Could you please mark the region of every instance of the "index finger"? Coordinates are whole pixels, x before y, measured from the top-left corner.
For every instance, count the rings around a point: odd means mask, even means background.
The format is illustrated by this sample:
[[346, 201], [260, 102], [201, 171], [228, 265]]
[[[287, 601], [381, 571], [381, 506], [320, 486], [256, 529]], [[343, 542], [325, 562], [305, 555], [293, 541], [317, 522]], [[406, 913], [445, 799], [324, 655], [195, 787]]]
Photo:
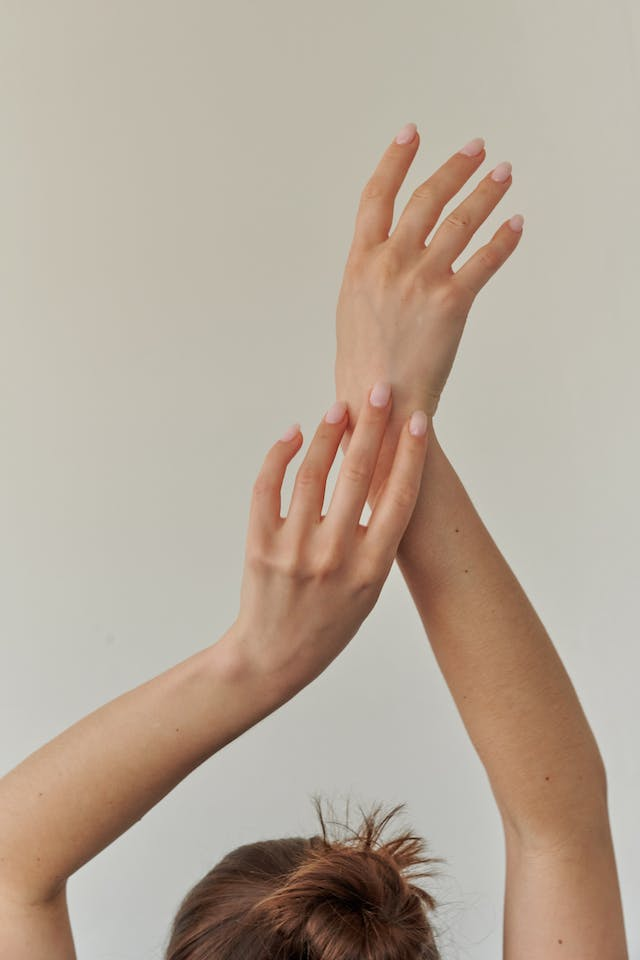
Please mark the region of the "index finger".
[[288, 464], [301, 447], [303, 439], [299, 425], [296, 423], [286, 431], [280, 439], [269, 450], [253, 485], [249, 519], [249, 531], [258, 536], [272, 534], [282, 523], [281, 512], [281, 490]]
[[368, 249], [387, 240], [391, 229], [393, 219], [394, 201], [418, 149], [420, 138], [415, 123], [408, 123], [403, 127], [384, 153], [378, 165], [362, 191], [356, 219], [352, 249], [357, 250]]

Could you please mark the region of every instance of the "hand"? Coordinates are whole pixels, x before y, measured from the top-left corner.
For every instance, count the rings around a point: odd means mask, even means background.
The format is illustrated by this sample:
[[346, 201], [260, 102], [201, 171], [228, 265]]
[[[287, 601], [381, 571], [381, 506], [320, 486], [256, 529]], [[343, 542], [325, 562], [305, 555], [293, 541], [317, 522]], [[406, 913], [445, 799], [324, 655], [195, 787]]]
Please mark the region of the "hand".
[[[345, 436], [347, 444], [359, 412], [358, 407], [364, 385], [378, 378], [388, 380], [394, 388], [394, 411], [387, 435], [391, 445], [408, 411], [417, 407], [433, 415], [452, 366], [467, 317], [475, 296], [513, 252], [521, 235], [522, 218], [515, 217], [501, 225], [489, 243], [479, 249], [454, 274], [452, 265], [511, 185], [510, 164], [499, 164], [494, 172], [503, 178], [496, 182], [490, 174], [443, 220], [425, 248], [425, 243], [447, 203], [486, 159], [483, 141], [479, 139], [466, 146], [472, 156], [460, 151], [449, 158], [435, 173], [415, 190], [391, 235], [394, 200], [419, 147], [419, 135], [412, 124], [405, 129], [415, 137], [407, 143], [392, 142], [362, 192], [355, 229], [337, 305], [337, 352], [335, 370], [337, 394], [348, 401], [350, 423]], [[378, 488], [382, 476], [379, 469], [372, 488]], [[381, 465], [389, 459], [389, 451], [382, 450]]]
[[[281, 488], [287, 465], [303, 442], [297, 425], [269, 450], [253, 489], [239, 612], [233, 631], [243, 649], [242, 660], [267, 681], [285, 685], [290, 696], [320, 674], [353, 637], [375, 603], [395, 558], [397, 548], [415, 506], [426, 450], [427, 415], [417, 410], [401, 432], [389, 478], [367, 525], [359, 524], [391, 408], [390, 385], [376, 384], [365, 404], [340, 471], [326, 516], [321, 515], [327, 479], [347, 424], [346, 405], [338, 401], [320, 424], [297, 474], [288, 515], [281, 518]], [[412, 434], [410, 427], [424, 432]]]

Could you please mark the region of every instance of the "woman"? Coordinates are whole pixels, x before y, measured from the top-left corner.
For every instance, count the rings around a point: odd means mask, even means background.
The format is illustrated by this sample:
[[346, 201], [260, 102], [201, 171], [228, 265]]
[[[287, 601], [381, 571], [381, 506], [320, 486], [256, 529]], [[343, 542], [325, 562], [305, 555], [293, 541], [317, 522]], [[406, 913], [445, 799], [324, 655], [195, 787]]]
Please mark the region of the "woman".
[[[343, 650], [369, 612], [396, 557], [461, 717], [487, 773], [504, 827], [507, 861], [503, 956], [509, 960], [622, 960], [628, 956], [608, 811], [605, 769], [596, 743], [562, 662], [523, 591], [488, 533], [436, 439], [432, 421], [474, 297], [514, 250], [522, 233], [522, 217], [513, 217], [455, 273], [450, 268], [511, 185], [510, 164], [499, 164], [441, 224], [424, 247], [443, 210], [485, 159], [484, 142], [478, 138], [456, 153], [415, 191], [391, 234], [394, 200], [419, 146], [415, 124], [408, 124], [389, 146], [363, 192], [337, 309], [336, 401], [320, 424], [298, 472], [287, 517], [281, 518], [280, 491], [287, 464], [303, 444], [297, 424], [270, 449], [253, 490], [239, 616], [221, 640], [99, 709], [39, 749], [0, 781], [0, 956], [20, 960], [70, 960], [75, 956], [66, 903], [66, 879], [132, 825], [198, 765], [303, 689]], [[320, 812], [322, 835], [249, 844], [231, 852], [184, 898], [172, 927], [165, 960], [433, 960], [440, 955], [429, 916], [435, 901], [413, 880], [429, 874], [423, 843], [408, 832], [383, 842], [382, 833], [395, 811], [382, 818], [377, 807], [349, 839], [330, 839]], [[327, 476], [341, 442], [346, 452], [327, 514], [320, 519]], [[367, 498], [373, 510], [367, 528], [358, 523]]]

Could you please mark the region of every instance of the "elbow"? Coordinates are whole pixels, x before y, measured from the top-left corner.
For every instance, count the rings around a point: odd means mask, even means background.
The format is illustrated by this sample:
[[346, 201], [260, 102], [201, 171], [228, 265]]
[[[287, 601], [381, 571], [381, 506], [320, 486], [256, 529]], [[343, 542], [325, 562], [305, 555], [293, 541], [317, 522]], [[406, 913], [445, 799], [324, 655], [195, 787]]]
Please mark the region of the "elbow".
[[605, 768], [599, 756], [598, 761], [590, 770], [583, 770], [572, 784], [558, 784], [556, 790], [540, 792], [534, 797], [528, 797], [533, 802], [517, 809], [501, 809], [501, 817], [506, 837], [517, 841], [519, 845], [533, 850], [571, 843], [582, 843], [587, 839], [593, 841], [599, 837], [606, 838], [610, 832], [608, 804], [608, 782]]

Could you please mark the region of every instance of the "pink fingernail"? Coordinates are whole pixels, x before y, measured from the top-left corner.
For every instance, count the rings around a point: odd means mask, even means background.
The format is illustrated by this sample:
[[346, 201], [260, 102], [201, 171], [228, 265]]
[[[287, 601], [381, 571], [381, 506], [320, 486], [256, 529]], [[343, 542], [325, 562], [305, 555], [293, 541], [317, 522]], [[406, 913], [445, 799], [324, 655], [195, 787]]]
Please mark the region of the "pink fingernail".
[[395, 142], [399, 144], [406, 144], [411, 143], [414, 139], [417, 131], [417, 127], [415, 123], [411, 122], [404, 125], [395, 138]]
[[385, 382], [379, 382], [375, 384], [370, 393], [369, 399], [372, 406], [377, 407], [385, 407], [389, 401], [391, 393], [391, 387], [389, 383]]
[[485, 142], [483, 138], [476, 138], [468, 142], [464, 147], [459, 150], [460, 153], [470, 157], [474, 157], [481, 153], [485, 146]]
[[510, 217], [509, 224], [510, 228], [516, 232], [521, 232], [523, 228], [524, 221], [524, 217], [519, 214]]
[[409, 432], [414, 436], [423, 436], [426, 434], [428, 421], [427, 416], [423, 411], [419, 410], [412, 413], [409, 423]]
[[333, 424], [341, 422], [344, 417], [346, 410], [346, 404], [342, 401], [336, 401], [329, 409], [325, 415], [325, 422]]
[[283, 434], [280, 439], [282, 441], [287, 442], [291, 440], [297, 436], [300, 431], [300, 425], [297, 423], [289, 427]]
[[505, 182], [511, 174], [512, 170], [512, 166], [510, 162], [502, 162], [497, 165], [491, 173], [491, 178], [496, 182]]

